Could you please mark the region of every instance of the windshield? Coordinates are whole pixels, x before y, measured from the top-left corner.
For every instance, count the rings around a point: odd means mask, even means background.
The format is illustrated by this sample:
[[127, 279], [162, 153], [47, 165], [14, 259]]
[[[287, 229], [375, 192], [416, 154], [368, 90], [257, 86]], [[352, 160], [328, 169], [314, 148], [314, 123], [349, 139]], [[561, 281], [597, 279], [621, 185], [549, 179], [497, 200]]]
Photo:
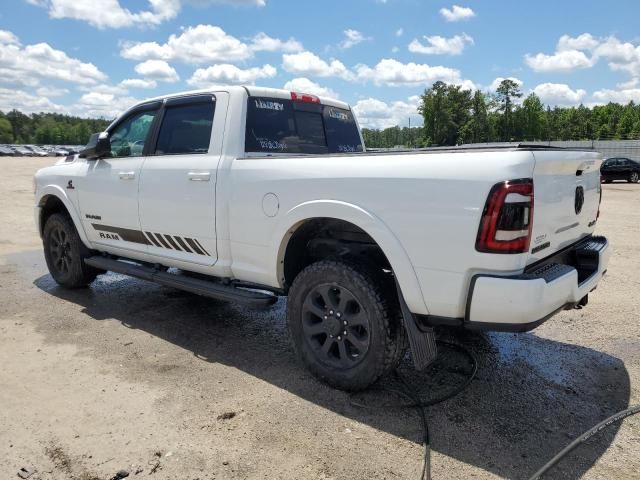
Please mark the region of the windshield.
[[354, 118], [350, 110], [313, 103], [296, 102], [284, 99], [261, 97], [251, 97], [248, 99], [245, 144], [245, 152], [316, 154], [355, 152], [363, 151], [362, 141]]

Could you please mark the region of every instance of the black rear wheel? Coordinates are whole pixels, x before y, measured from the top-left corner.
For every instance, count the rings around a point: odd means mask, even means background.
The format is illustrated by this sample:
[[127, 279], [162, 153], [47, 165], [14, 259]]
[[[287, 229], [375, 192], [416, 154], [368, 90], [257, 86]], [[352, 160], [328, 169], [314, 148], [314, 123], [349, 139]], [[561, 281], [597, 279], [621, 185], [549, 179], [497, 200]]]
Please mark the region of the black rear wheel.
[[640, 174], [637, 172], [632, 172], [629, 177], [628, 181], [631, 183], [638, 183], [640, 179]]
[[394, 298], [395, 290], [383, 291], [384, 282], [360, 267], [331, 260], [325, 260], [310, 265], [297, 276], [289, 292], [288, 311], [288, 323], [290, 335], [295, 351], [301, 360], [313, 374], [334, 387], [346, 390], [359, 390], [365, 388], [396, 366], [406, 351], [407, 341], [398, 306]]
[[50, 274], [58, 284], [71, 288], [76, 288], [86, 286], [92, 282], [101, 271], [85, 264], [84, 259], [92, 255], [90, 250], [83, 244], [71, 219], [67, 215], [55, 213], [51, 215], [46, 221], [43, 233], [43, 243], [45, 258]]

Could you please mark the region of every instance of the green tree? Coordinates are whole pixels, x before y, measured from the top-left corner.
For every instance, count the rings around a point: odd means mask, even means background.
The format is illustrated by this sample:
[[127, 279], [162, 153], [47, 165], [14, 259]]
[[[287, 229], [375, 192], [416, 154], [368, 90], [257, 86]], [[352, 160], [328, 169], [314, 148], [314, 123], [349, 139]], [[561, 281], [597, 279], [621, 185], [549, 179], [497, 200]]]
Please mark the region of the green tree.
[[13, 130], [11, 122], [5, 118], [0, 118], [0, 143], [13, 143]]
[[542, 140], [545, 129], [545, 109], [540, 99], [535, 93], [530, 93], [525, 99], [519, 112], [521, 117], [522, 137], [525, 140]]
[[429, 144], [440, 145], [456, 145], [460, 139], [460, 131], [469, 120], [472, 103], [470, 90], [466, 90], [459, 86], [449, 85], [439, 81], [423, 93], [418, 110], [423, 117], [424, 136]]
[[514, 121], [513, 117], [514, 103], [514, 99], [522, 97], [522, 93], [520, 90], [519, 84], [510, 79], [503, 79], [496, 90], [496, 99], [498, 106], [498, 110], [501, 114], [500, 125], [501, 140], [506, 141], [510, 141], [512, 138], [512, 133], [514, 129]]

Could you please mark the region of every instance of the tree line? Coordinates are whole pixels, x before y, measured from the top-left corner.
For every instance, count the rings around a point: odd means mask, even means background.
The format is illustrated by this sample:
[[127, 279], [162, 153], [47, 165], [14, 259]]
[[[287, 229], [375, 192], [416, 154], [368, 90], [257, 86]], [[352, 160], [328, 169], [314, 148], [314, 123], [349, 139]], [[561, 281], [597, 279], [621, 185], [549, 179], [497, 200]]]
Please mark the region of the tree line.
[[85, 145], [92, 133], [105, 130], [111, 121], [100, 119], [89, 119], [53, 113], [36, 113], [27, 115], [17, 110], [13, 110], [7, 113], [0, 112], [0, 143], [7, 144], [44, 144], [67, 145]]
[[423, 127], [410, 128], [391, 127], [382, 130], [374, 129], [363, 129], [363, 136], [367, 147], [388, 148], [400, 145], [416, 147], [433, 146], [447, 146], [470, 143], [522, 141], [640, 139], [640, 106], [631, 102], [626, 105], [615, 103], [589, 108], [583, 105], [576, 107], [546, 107], [535, 93], [531, 93], [520, 102], [523, 95], [517, 83], [508, 79], [502, 81], [494, 93], [473, 92], [458, 86], [436, 82], [421, 95], [418, 111], [423, 118]]

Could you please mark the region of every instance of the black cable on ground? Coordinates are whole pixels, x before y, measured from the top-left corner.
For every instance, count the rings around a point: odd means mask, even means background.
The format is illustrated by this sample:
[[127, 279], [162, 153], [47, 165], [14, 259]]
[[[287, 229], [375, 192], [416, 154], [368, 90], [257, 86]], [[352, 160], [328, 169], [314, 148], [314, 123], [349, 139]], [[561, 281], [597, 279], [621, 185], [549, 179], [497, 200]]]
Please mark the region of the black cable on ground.
[[[431, 480], [430, 439], [426, 408], [443, 402], [454, 397], [466, 389], [476, 376], [478, 369], [478, 363], [473, 353], [459, 344], [442, 341], [437, 341], [438, 345], [448, 347], [463, 353], [469, 358], [471, 365], [471, 372], [463, 383], [441, 396], [428, 400], [422, 399], [402, 376], [395, 370], [392, 375], [403, 386], [402, 390], [385, 387], [381, 387], [370, 389], [394, 394], [409, 400], [405, 403], [392, 403], [381, 405], [372, 405], [356, 401], [354, 393], [350, 397], [351, 405], [359, 408], [370, 409], [416, 408], [422, 420], [424, 454], [420, 480]], [[588, 430], [574, 440], [535, 473], [529, 480], [538, 480], [577, 447], [592, 437], [613, 424], [633, 415], [640, 413], [640, 405], [635, 405], [619, 412], [609, 417]]]
[[430, 439], [426, 408], [441, 403], [454, 397], [466, 389], [476, 376], [478, 369], [478, 363], [473, 353], [461, 345], [443, 341], [438, 341], [438, 346], [445, 346], [451, 348], [460, 352], [467, 356], [470, 361], [471, 367], [471, 371], [466, 380], [455, 388], [438, 397], [426, 400], [421, 398], [398, 372], [397, 370], [393, 372], [394, 377], [399, 381], [403, 388], [403, 390], [388, 388], [379, 388], [380, 391], [392, 393], [404, 398], [409, 402], [401, 403], [394, 403], [382, 405], [371, 405], [356, 401], [353, 394], [350, 398], [350, 402], [353, 406], [366, 409], [415, 408], [418, 412], [421, 418], [423, 431], [423, 444], [424, 448], [423, 463], [420, 480], [431, 480]]
[[575, 439], [534, 474], [529, 480], [538, 480], [544, 474], [562, 460], [567, 455], [577, 447], [595, 435], [609, 426], [630, 416], [640, 413], [640, 405], [635, 405], [617, 413], [609, 417], [596, 425]]

